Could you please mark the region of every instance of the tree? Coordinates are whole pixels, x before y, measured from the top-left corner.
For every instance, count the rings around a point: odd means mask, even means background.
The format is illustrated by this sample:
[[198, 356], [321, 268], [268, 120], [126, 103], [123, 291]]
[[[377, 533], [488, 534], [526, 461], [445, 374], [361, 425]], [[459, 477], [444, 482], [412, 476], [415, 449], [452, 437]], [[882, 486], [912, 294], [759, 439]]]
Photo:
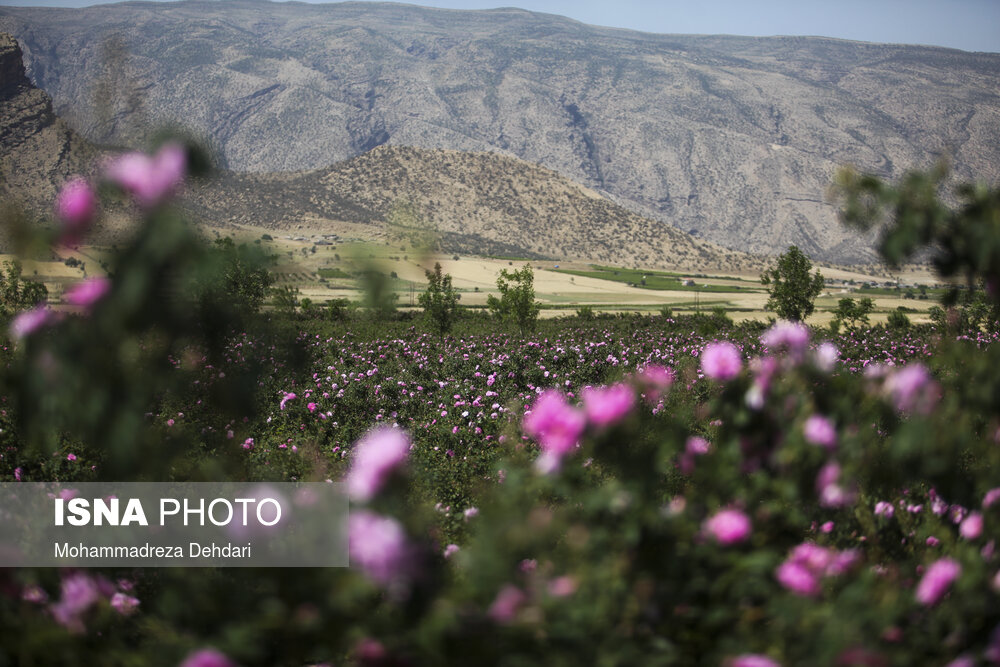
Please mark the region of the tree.
[[299, 294], [299, 290], [296, 286], [287, 285], [278, 287], [272, 289], [272, 301], [275, 311], [285, 316], [292, 316], [295, 312], [296, 308], [299, 304], [298, 298]]
[[491, 313], [502, 322], [515, 324], [522, 334], [534, 329], [540, 308], [538, 303], [534, 300], [535, 294], [533, 287], [533, 272], [530, 266], [526, 264], [521, 270], [515, 271], [502, 270], [496, 282], [500, 295], [499, 299], [493, 295], [488, 296], [487, 305]]
[[838, 327], [842, 324], [846, 325], [848, 329], [854, 329], [863, 324], [869, 324], [869, 314], [874, 310], [874, 302], [870, 297], [865, 297], [856, 302], [853, 298], [842, 298], [839, 302], [838, 307], [834, 312], [834, 321]]
[[202, 299], [215, 307], [217, 299], [224, 299], [229, 306], [246, 314], [254, 314], [260, 310], [274, 281], [273, 277], [265, 267], [267, 254], [258, 248], [244, 244], [236, 245], [229, 236], [215, 240], [210, 256], [221, 275], [213, 276], [209, 283], [214, 288], [202, 290]]
[[348, 319], [350, 315], [351, 302], [345, 298], [338, 298], [327, 302], [327, 311], [329, 319], [336, 321], [344, 321]]
[[396, 313], [396, 305], [399, 295], [393, 291], [393, 280], [372, 261], [358, 273], [359, 282], [363, 292], [365, 304], [372, 316], [383, 319], [390, 319]]
[[895, 310], [890, 312], [888, 317], [887, 326], [889, 329], [896, 330], [906, 330], [910, 328], [911, 323], [905, 312], [904, 308], [901, 306]]
[[822, 275], [817, 270], [811, 277], [812, 262], [794, 244], [778, 258], [776, 267], [765, 272], [761, 277], [761, 283], [768, 287], [769, 298], [765, 308], [777, 313], [779, 317], [794, 321], [801, 321], [814, 311], [814, 300], [821, 293], [824, 283]]
[[[909, 171], [893, 185], [872, 174], [861, 174], [847, 168], [837, 174], [836, 193], [844, 203], [839, 215], [845, 224], [866, 231], [875, 227], [881, 229], [878, 251], [889, 267], [897, 267], [925, 248], [929, 248], [929, 259], [939, 277], [954, 284], [940, 299], [949, 312], [937, 307], [930, 309], [932, 319], [940, 325], [948, 324], [958, 329], [977, 328], [984, 322], [992, 323], [1000, 319], [1000, 234], [996, 233], [1000, 210], [1000, 188], [982, 183], [965, 183], [956, 185], [951, 196], [944, 196], [949, 174], [946, 166], [942, 162], [928, 171]], [[964, 283], [963, 290], [956, 284], [958, 278]], [[921, 286], [921, 295], [926, 294], [926, 288]]]
[[0, 274], [0, 316], [8, 316], [25, 309], [31, 308], [46, 301], [48, 294], [47, 288], [41, 283], [22, 278], [22, 265], [17, 260], [4, 262], [4, 272]]
[[428, 281], [427, 290], [418, 296], [418, 302], [436, 329], [443, 335], [450, 331], [458, 315], [458, 303], [460, 296], [452, 286], [452, 278], [450, 274], [443, 274], [440, 263], [435, 263], [434, 271], [424, 271]]

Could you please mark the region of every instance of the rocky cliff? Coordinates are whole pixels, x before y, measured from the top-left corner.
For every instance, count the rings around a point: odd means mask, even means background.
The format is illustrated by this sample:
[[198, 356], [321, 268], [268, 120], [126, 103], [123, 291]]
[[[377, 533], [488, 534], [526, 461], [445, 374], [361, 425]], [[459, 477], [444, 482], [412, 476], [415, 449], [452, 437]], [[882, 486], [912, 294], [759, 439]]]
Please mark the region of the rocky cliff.
[[20, 48], [11, 35], [0, 33], [0, 199], [9, 198], [33, 214], [42, 216], [48, 214], [58, 187], [72, 175], [90, 169], [94, 152], [90, 144], [73, 131], [54, 114], [51, 101], [47, 94], [36, 88], [26, 76]]

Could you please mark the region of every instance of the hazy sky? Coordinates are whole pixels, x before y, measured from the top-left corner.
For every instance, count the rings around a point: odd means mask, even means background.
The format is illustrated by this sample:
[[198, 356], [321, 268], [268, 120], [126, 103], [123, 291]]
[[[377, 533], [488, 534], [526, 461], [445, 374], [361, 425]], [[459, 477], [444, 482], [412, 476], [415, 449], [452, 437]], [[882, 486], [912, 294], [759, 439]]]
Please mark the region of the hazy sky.
[[[513, 5], [530, 10], [564, 15], [587, 23], [665, 33], [735, 34], [742, 35], [815, 35], [877, 42], [940, 45], [972, 51], [1000, 52], [1000, 0], [769, 0], [757, 2], [749, 0], [430, 0], [413, 4], [464, 9], [479, 9]], [[0, 0], [0, 5], [35, 5], [80, 6], [100, 3], [93, 0]]]

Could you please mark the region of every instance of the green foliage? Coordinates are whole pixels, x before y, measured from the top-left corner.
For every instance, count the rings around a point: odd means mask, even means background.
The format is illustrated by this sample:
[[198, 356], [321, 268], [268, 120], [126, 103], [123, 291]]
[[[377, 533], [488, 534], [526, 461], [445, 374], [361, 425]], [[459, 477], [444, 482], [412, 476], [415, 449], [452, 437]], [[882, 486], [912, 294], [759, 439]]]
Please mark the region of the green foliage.
[[284, 316], [289, 316], [294, 314], [299, 304], [299, 291], [298, 287], [290, 285], [285, 285], [276, 287], [271, 290], [272, 304], [276, 312]]
[[502, 322], [515, 325], [522, 334], [534, 330], [541, 305], [535, 301], [535, 293], [533, 287], [533, 272], [530, 265], [526, 264], [522, 269], [515, 271], [510, 271], [502, 269], [496, 283], [501, 296], [498, 300], [493, 294], [488, 297], [487, 305], [490, 312]]
[[18, 260], [4, 262], [3, 271], [0, 275], [0, 317], [8, 317], [20, 311], [33, 307], [46, 301], [48, 294], [47, 288], [42, 283], [22, 278], [22, 265]]
[[[725, 665], [746, 654], [762, 654], [781, 665], [944, 665], [964, 655], [977, 664], [991, 661], [1000, 619], [994, 549], [1000, 525], [1000, 505], [983, 503], [985, 494], [997, 486], [1000, 346], [995, 335], [925, 337], [860, 328], [842, 339], [832, 359], [802, 339], [809, 331], [781, 324], [776, 330], [790, 350], [763, 352], [761, 323], [733, 324], [721, 309], [667, 323], [637, 314], [593, 322], [531, 319], [539, 334], [529, 337], [500, 332], [486, 315], [462, 318], [462, 336], [430, 337], [403, 321], [304, 321], [276, 310], [277, 332], [262, 319], [227, 309], [225, 322], [205, 320], [195, 297], [224, 285], [218, 249], [204, 245], [175, 211], [154, 209], [113, 264], [111, 291], [86, 312], [64, 316], [0, 351], [0, 475], [33, 479], [340, 479], [356, 460], [351, 443], [374, 423], [406, 425], [414, 442], [405, 462], [368, 504], [369, 510], [392, 518], [406, 544], [389, 587], [378, 586], [352, 557], [352, 568], [95, 570], [112, 586], [121, 577], [133, 578], [140, 608], [129, 617], [114, 611], [105, 594], [83, 612], [81, 633], [62, 627], [49, 604], [29, 601], [34, 586], [58, 600], [66, 572], [34, 569], [0, 571], [0, 665], [179, 665], [193, 649], [214, 646], [245, 667], [328, 664]], [[946, 556], [962, 571], [935, 603], [922, 603], [915, 592], [932, 563]], [[743, 351], [730, 379], [707, 377], [705, 347], [724, 336]], [[560, 414], [550, 411], [539, 431], [528, 428], [523, 416], [545, 387], [557, 387]], [[524, 307], [537, 315], [530, 268], [501, 274], [503, 296], [520, 290]], [[779, 572], [802, 546], [818, 557], [801, 563], [793, 581], [817, 580], [815, 589], [795, 591]], [[725, 543], [710, 526], [723, 510], [745, 518], [746, 533]], [[918, 353], [931, 368], [903, 380], [907, 358], [878, 355]], [[978, 513], [979, 527], [971, 531], [952, 517], [959, 506]], [[366, 551], [389, 556], [395, 535], [381, 534]], [[540, 452], [562, 451], [561, 467], [540, 468]], [[643, 374], [652, 363], [670, 363], [673, 373]], [[893, 517], [874, 513], [880, 501], [896, 509]], [[817, 416], [829, 427], [809, 436]]]
[[946, 327], [948, 322], [947, 312], [939, 306], [932, 306], [928, 311], [928, 315], [932, 322], [937, 327], [942, 329]]
[[236, 245], [230, 237], [224, 237], [216, 240], [207, 254], [202, 276], [196, 291], [202, 318], [226, 317], [226, 311], [237, 310], [242, 317], [259, 312], [274, 281], [267, 268], [271, 258], [257, 246], [242, 244]]
[[849, 329], [855, 329], [863, 325], [869, 325], [869, 315], [874, 309], [874, 303], [872, 299], [868, 297], [864, 297], [857, 301], [852, 298], [843, 298], [839, 300], [838, 306], [834, 313], [833, 321], [837, 323], [836, 326], [838, 330], [841, 325], [845, 325]]
[[779, 256], [775, 268], [765, 271], [760, 280], [767, 287], [769, 296], [765, 309], [776, 312], [780, 318], [795, 321], [802, 321], [814, 311], [814, 300], [821, 293], [824, 283], [821, 275], [818, 270], [811, 276], [812, 263], [806, 255], [793, 245], [784, 253]]
[[589, 321], [595, 319], [595, 313], [593, 307], [588, 305], [584, 305], [577, 309], [576, 312], [577, 317], [585, 321]]
[[363, 292], [365, 305], [371, 315], [377, 319], [390, 319], [395, 313], [399, 294], [393, 291], [393, 280], [373, 262], [358, 272], [359, 282]]
[[901, 306], [890, 312], [888, 316], [887, 327], [892, 330], [901, 331], [907, 330], [911, 327], [911, 323], [905, 312], [904, 307]]
[[321, 268], [317, 270], [318, 275], [322, 278], [348, 279], [352, 277], [347, 273], [338, 267], [332, 268]]
[[[952, 187], [955, 205], [946, 204], [942, 196], [949, 171], [943, 163], [928, 171], [910, 171], [896, 184], [888, 184], [873, 174], [861, 174], [849, 169], [840, 170], [836, 179], [836, 190], [843, 203], [841, 217], [845, 224], [863, 230], [882, 227], [879, 249], [884, 261], [895, 267], [910, 259], [921, 249], [929, 249], [933, 265], [941, 277], [947, 280], [961, 278], [971, 291], [981, 280], [995, 302], [1000, 296], [1000, 187], [967, 183]], [[958, 291], [953, 289], [946, 299], [946, 306], [958, 301]]]
[[337, 321], [344, 321], [348, 319], [353, 306], [349, 300], [345, 298], [339, 298], [327, 301], [327, 313], [330, 320]]
[[419, 295], [418, 300], [419, 304], [424, 310], [425, 315], [437, 331], [442, 335], [449, 333], [459, 313], [458, 304], [460, 296], [452, 286], [452, 278], [450, 274], [443, 274], [440, 263], [436, 261], [434, 271], [424, 271], [429, 284], [426, 291]]

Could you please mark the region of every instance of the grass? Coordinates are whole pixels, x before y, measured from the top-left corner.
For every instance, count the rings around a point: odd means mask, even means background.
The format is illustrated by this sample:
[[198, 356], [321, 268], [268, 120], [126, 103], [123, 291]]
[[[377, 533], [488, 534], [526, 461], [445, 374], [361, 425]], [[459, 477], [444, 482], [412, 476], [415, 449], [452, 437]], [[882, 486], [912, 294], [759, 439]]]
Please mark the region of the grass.
[[349, 279], [353, 277], [338, 267], [333, 268], [320, 268], [315, 271], [320, 277], [328, 279]]
[[692, 286], [686, 286], [681, 279], [682, 275], [663, 272], [645, 271], [626, 269], [617, 269], [609, 267], [595, 267], [595, 270], [551, 269], [546, 269], [558, 273], [624, 283], [641, 289], [656, 290], [711, 292], [725, 293], [753, 291], [763, 291], [759, 289], [752, 289], [747, 287], [726, 285], [697, 284]]

